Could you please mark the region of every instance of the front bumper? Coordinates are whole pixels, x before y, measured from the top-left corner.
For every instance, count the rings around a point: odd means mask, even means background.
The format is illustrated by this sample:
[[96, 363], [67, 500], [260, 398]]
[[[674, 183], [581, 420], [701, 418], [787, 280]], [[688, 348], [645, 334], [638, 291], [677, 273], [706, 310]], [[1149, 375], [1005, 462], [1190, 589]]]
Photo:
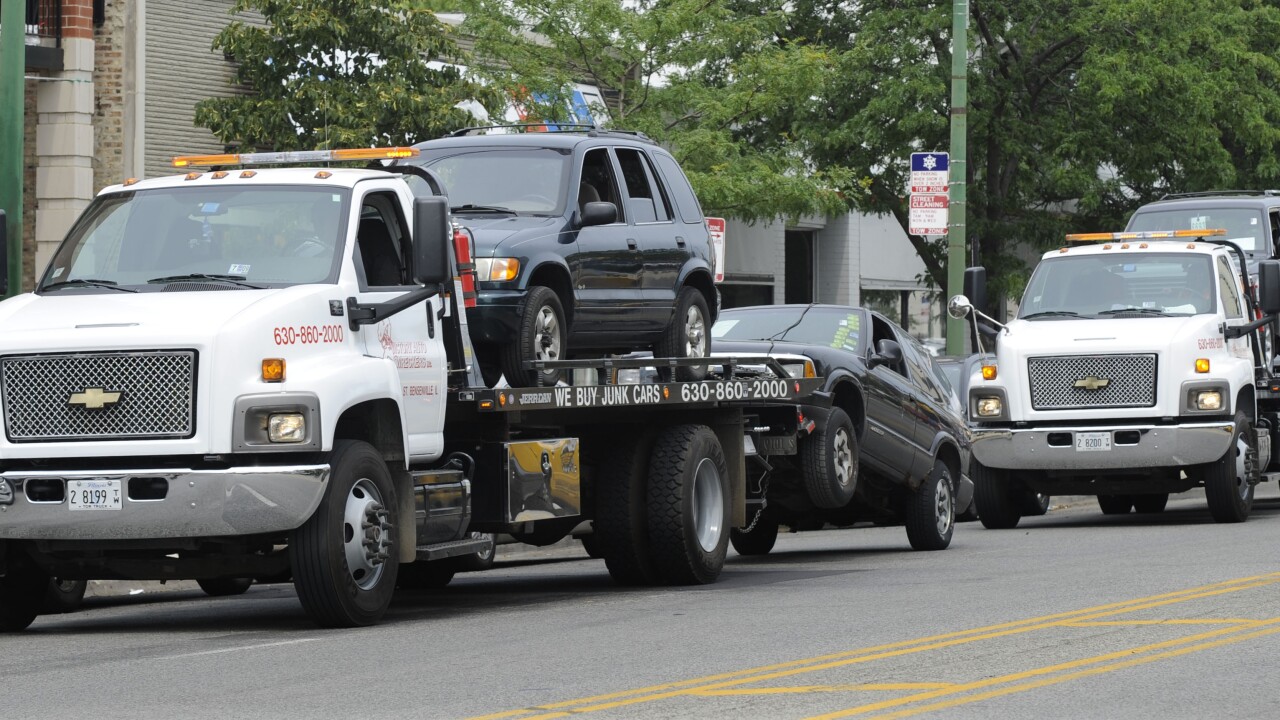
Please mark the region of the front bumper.
[[[11, 495], [12, 504], [0, 504], [0, 539], [21, 540], [124, 540], [232, 536], [279, 532], [297, 528], [309, 518], [321, 501], [330, 475], [330, 465], [243, 467], [212, 470], [174, 469], [150, 469], [95, 471], [16, 471], [0, 473], [0, 501]], [[123, 492], [120, 509], [71, 511], [65, 498], [58, 502], [33, 502], [22, 489], [31, 480], [59, 481], [120, 478]], [[168, 483], [163, 499], [130, 499], [129, 492], [130, 478], [162, 479]]]
[[517, 334], [520, 316], [519, 310], [527, 294], [524, 290], [495, 290], [480, 287], [477, 293], [477, 305], [467, 311], [467, 321], [473, 338], [480, 342], [500, 344], [510, 343]]
[[[1156, 425], [1036, 427], [1030, 428], [973, 429], [972, 455], [985, 466], [1002, 469], [1085, 471], [1182, 467], [1215, 461], [1222, 457], [1230, 445], [1234, 428], [1233, 422], [1208, 422], [1172, 426]], [[1110, 432], [1112, 437], [1112, 448], [1107, 451], [1076, 451], [1074, 434], [1078, 432]]]

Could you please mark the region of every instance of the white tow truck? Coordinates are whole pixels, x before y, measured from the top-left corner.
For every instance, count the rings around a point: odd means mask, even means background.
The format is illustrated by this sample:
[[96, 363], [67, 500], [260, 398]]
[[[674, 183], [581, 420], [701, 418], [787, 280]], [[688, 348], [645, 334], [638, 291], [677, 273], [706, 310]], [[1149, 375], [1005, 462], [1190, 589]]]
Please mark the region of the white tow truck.
[[[1244, 522], [1250, 513], [1255, 486], [1275, 464], [1280, 388], [1259, 341], [1259, 329], [1273, 323], [1280, 308], [1280, 262], [1260, 263], [1257, 302], [1250, 292], [1246, 258], [1238, 246], [1221, 238], [1223, 229], [1073, 234], [1065, 247], [1045, 253], [1029, 281], [1016, 317], [1005, 325], [983, 315], [995, 335], [995, 350], [976, 364], [966, 400], [973, 438], [971, 471], [979, 517], [988, 528], [1011, 528], [1021, 520], [1019, 500], [1029, 491], [1051, 495], [1095, 495], [1104, 513], [1162, 512], [1170, 494], [1203, 486], [1211, 514], [1217, 522]], [[966, 295], [952, 297], [949, 310], [953, 317], [980, 316]], [[965, 290], [977, 298], [985, 294], [983, 269], [968, 269]]]
[[[0, 630], [23, 630], [37, 616], [48, 579], [196, 579], [208, 582], [293, 581], [304, 609], [322, 626], [366, 626], [381, 618], [397, 586], [437, 587], [452, 578], [452, 559], [484, 548], [472, 534], [501, 532], [535, 545], [554, 542], [591, 520], [597, 546], [614, 578], [628, 584], [694, 584], [714, 581], [723, 567], [730, 527], [746, 524], [747, 465], [755, 443], [794, 445], [799, 427], [795, 405], [822, 381], [764, 358], [773, 372], [742, 374], [733, 359], [719, 359], [709, 381], [607, 384], [623, 366], [675, 366], [708, 360], [568, 360], [546, 364], [592, 377], [603, 384], [493, 389], [480, 382], [467, 331], [465, 307], [475, 297], [467, 231], [452, 224], [447, 201], [430, 171], [377, 164], [417, 152], [395, 148], [179, 158], [174, 165], [212, 169], [106, 187], [76, 222], [34, 291], [0, 303], [0, 385], [5, 431], [0, 440]], [[323, 166], [348, 161], [373, 162], [366, 168]]]

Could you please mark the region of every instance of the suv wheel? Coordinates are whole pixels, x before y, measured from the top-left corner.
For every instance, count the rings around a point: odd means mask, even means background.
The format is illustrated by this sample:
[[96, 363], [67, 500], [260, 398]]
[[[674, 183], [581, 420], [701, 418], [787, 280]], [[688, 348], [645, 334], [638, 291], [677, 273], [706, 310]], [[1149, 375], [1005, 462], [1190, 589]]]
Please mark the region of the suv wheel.
[[561, 377], [561, 371], [526, 369], [523, 364], [527, 361], [553, 361], [566, 359], [567, 329], [564, 312], [558, 296], [547, 287], [531, 286], [528, 291], [520, 313], [516, 341], [502, 348], [500, 367], [509, 385], [515, 387], [554, 386]]
[[[672, 321], [655, 348], [655, 355], [666, 358], [708, 357], [710, 350], [710, 316], [706, 300], [696, 288], [686, 286], [682, 288], [677, 298], [676, 309]], [[676, 381], [699, 381], [705, 379], [708, 373], [707, 365], [697, 366], [684, 366], [675, 368], [674, 377]]]

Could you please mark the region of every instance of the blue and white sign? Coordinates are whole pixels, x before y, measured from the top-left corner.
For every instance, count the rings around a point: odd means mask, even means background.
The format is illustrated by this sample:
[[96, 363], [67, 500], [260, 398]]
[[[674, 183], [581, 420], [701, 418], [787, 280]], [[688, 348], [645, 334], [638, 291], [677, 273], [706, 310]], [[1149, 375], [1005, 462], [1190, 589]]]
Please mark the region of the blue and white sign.
[[949, 178], [949, 154], [945, 152], [924, 152], [911, 154], [911, 165], [910, 192], [935, 194], [948, 192]]

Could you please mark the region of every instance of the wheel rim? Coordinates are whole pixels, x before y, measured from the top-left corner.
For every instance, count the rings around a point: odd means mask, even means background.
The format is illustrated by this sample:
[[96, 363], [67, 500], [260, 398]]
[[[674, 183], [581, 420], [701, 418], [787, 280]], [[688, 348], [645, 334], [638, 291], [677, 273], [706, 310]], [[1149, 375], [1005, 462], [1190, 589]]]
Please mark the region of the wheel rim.
[[471, 532], [470, 537], [474, 540], [488, 539], [489, 543], [484, 550], [477, 551], [476, 555], [479, 560], [486, 562], [493, 557], [496, 551], [496, 538], [490, 534], [479, 532]]
[[951, 498], [951, 486], [949, 476], [943, 475], [937, 484], [935, 495], [935, 519], [938, 532], [940, 536], [946, 535], [953, 523], [953, 506]]
[[706, 346], [706, 328], [705, 321], [699, 309], [695, 306], [690, 306], [687, 311], [684, 325], [685, 341], [685, 357], [704, 357], [707, 353]]
[[849, 434], [844, 427], [838, 429], [833, 442], [833, 453], [835, 476], [840, 486], [846, 488], [850, 486], [853, 481], [854, 473], [854, 459]]
[[72, 580], [55, 579], [54, 583], [58, 591], [62, 593], [69, 593], [75, 589], [78, 581]]
[[551, 307], [543, 305], [539, 310], [534, 325], [534, 356], [536, 360], [547, 361], [559, 359], [561, 352], [560, 324], [555, 312]]
[[703, 458], [699, 463], [694, 475], [693, 504], [692, 512], [698, 543], [705, 552], [712, 552], [718, 547], [723, 532], [724, 522], [724, 497], [718, 469], [710, 458]]
[[1236, 487], [1237, 493], [1242, 500], [1247, 500], [1251, 487], [1248, 481], [1250, 465], [1253, 460], [1253, 449], [1246, 440], [1245, 432], [1251, 431], [1250, 426], [1245, 426], [1242, 433], [1237, 436], [1236, 477]]
[[347, 496], [344, 514], [344, 549], [348, 573], [355, 584], [363, 590], [369, 590], [377, 585], [385, 568], [385, 562], [389, 558], [392, 544], [392, 531], [389, 514], [382, 502], [381, 495], [372, 481], [366, 478], [362, 478], [353, 485]]

